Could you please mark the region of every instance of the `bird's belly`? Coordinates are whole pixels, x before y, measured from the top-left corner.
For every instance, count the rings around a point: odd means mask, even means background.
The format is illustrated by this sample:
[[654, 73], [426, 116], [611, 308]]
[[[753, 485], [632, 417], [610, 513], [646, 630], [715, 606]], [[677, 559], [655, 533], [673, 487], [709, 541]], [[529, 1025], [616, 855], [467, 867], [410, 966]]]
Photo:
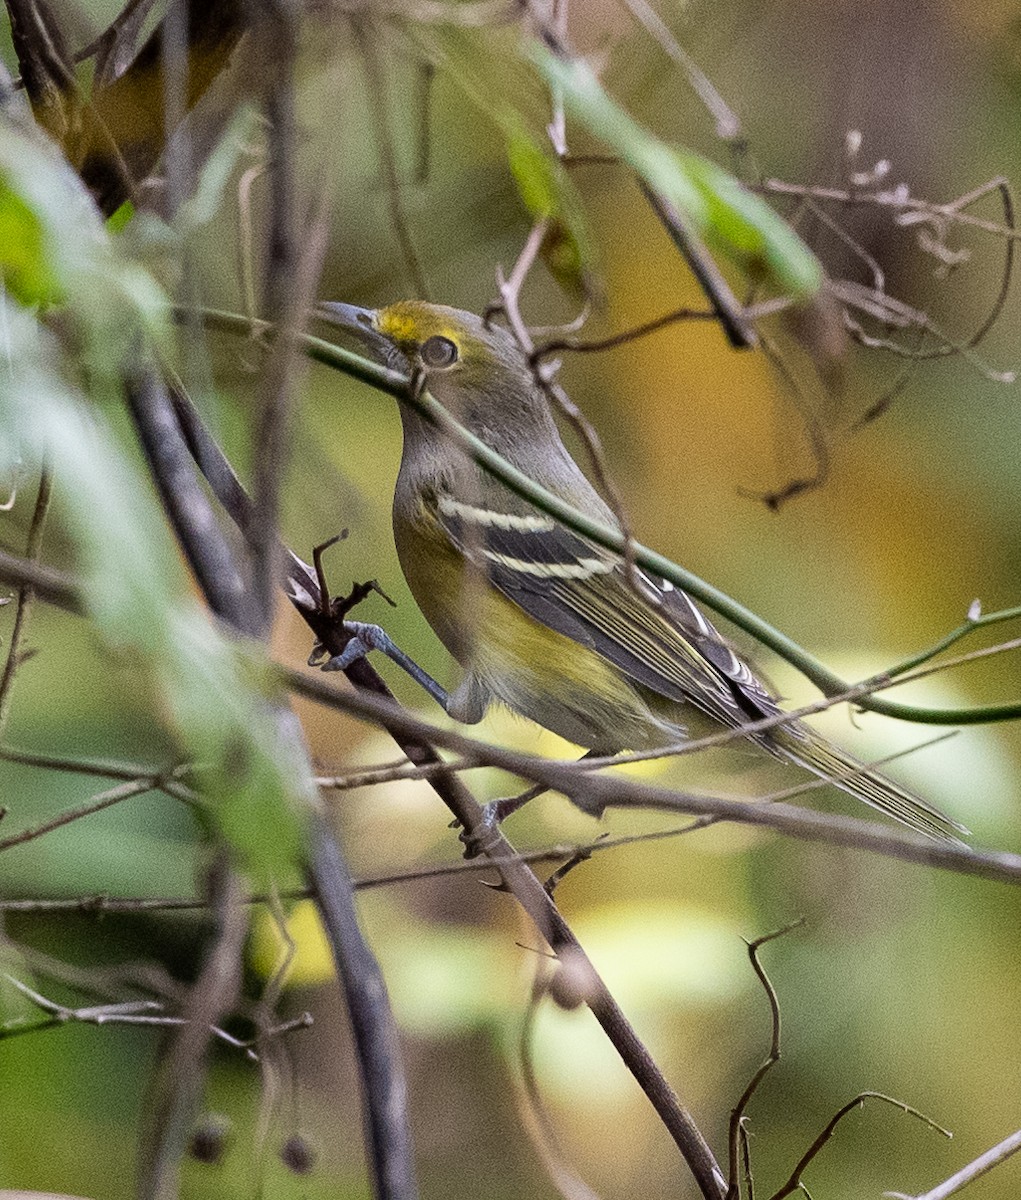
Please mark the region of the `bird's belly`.
[[445, 647], [493, 698], [577, 745], [606, 753], [659, 747], [683, 740], [690, 707], [671, 702], [658, 703], [616, 667], [589, 648], [541, 624], [475, 572], [465, 570], [463, 560], [440, 540], [423, 538], [394, 519], [398, 557], [420, 610]]

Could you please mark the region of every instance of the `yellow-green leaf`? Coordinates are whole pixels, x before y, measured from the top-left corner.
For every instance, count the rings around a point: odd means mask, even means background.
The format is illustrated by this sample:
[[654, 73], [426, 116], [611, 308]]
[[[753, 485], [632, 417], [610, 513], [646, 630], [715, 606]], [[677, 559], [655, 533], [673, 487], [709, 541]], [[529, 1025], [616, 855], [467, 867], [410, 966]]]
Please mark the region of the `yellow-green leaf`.
[[561, 89], [569, 113], [638, 173], [652, 190], [676, 208], [695, 234], [713, 249], [731, 259], [751, 280], [767, 282], [793, 296], [808, 298], [820, 288], [824, 271], [813, 253], [788, 224], [766, 202], [743, 186], [734, 176], [700, 154], [671, 147], [646, 130], [608, 96], [592, 70], [582, 61], [562, 59], [536, 42], [530, 55], [550, 84]]

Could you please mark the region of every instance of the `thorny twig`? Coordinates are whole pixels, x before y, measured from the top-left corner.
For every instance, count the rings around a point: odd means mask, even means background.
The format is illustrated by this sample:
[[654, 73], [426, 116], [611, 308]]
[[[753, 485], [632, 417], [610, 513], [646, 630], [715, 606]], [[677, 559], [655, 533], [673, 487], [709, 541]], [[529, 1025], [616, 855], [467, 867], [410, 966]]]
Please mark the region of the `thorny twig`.
[[913, 1107], [885, 1094], [873, 1091], [863, 1091], [840, 1108], [834, 1115], [798, 1162], [787, 1181], [771, 1196], [769, 1200], [782, 1200], [796, 1191], [805, 1189], [801, 1181], [803, 1173], [833, 1135], [840, 1121], [851, 1112], [864, 1106], [865, 1100], [874, 1099], [886, 1103], [919, 1120], [946, 1138], [952, 1138], [952, 1133]]
[[[752, 1076], [731, 1113], [728, 1144], [729, 1148], [728, 1186], [726, 1200], [740, 1200], [739, 1167], [742, 1147], [747, 1149], [745, 1117], [749, 1103], [765, 1076], [781, 1058], [781, 1012], [776, 992], [758, 957], [758, 951], [762, 946], [787, 934], [803, 924], [803, 917], [785, 926], [748, 943], [748, 952], [752, 967], [766, 994], [771, 1014], [771, 1041], [767, 1057]], [[750, 1180], [750, 1163], [747, 1153], [744, 1158], [746, 1180]]]

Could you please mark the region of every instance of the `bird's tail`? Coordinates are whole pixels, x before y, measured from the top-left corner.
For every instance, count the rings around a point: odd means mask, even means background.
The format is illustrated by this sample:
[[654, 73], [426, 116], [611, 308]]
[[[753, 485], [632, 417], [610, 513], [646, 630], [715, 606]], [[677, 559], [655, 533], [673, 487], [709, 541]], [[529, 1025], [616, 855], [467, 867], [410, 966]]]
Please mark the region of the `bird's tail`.
[[799, 725], [789, 730], [782, 727], [773, 732], [771, 739], [782, 755], [915, 831], [941, 841], [962, 844], [958, 834], [968, 834], [969, 830], [920, 798], [881, 774], [865, 766], [838, 748]]

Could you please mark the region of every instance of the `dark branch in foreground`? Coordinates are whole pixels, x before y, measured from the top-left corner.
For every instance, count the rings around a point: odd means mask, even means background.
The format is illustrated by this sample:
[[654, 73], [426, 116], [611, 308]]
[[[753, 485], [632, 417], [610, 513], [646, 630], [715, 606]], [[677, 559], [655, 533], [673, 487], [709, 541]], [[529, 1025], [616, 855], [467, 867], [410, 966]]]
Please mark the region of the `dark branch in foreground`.
[[[307, 872], [312, 892], [320, 902], [320, 914], [333, 953], [352, 1026], [363, 1086], [369, 1164], [379, 1200], [413, 1200], [417, 1197], [404, 1078], [392, 1012], [379, 969], [359, 927], [346, 867], [321, 817], [313, 815]], [[162, 491], [172, 491], [167, 507], [183, 548], [205, 591], [212, 608], [239, 632], [258, 632], [261, 617], [249, 594], [235, 591], [234, 581], [242, 576], [232, 561], [218, 521], [198, 480], [176, 414], [181, 404], [173, 405], [162, 382], [132, 396], [139, 432]], [[276, 714], [281, 739], [301, 737], [289, 711], [278, 707]]]

